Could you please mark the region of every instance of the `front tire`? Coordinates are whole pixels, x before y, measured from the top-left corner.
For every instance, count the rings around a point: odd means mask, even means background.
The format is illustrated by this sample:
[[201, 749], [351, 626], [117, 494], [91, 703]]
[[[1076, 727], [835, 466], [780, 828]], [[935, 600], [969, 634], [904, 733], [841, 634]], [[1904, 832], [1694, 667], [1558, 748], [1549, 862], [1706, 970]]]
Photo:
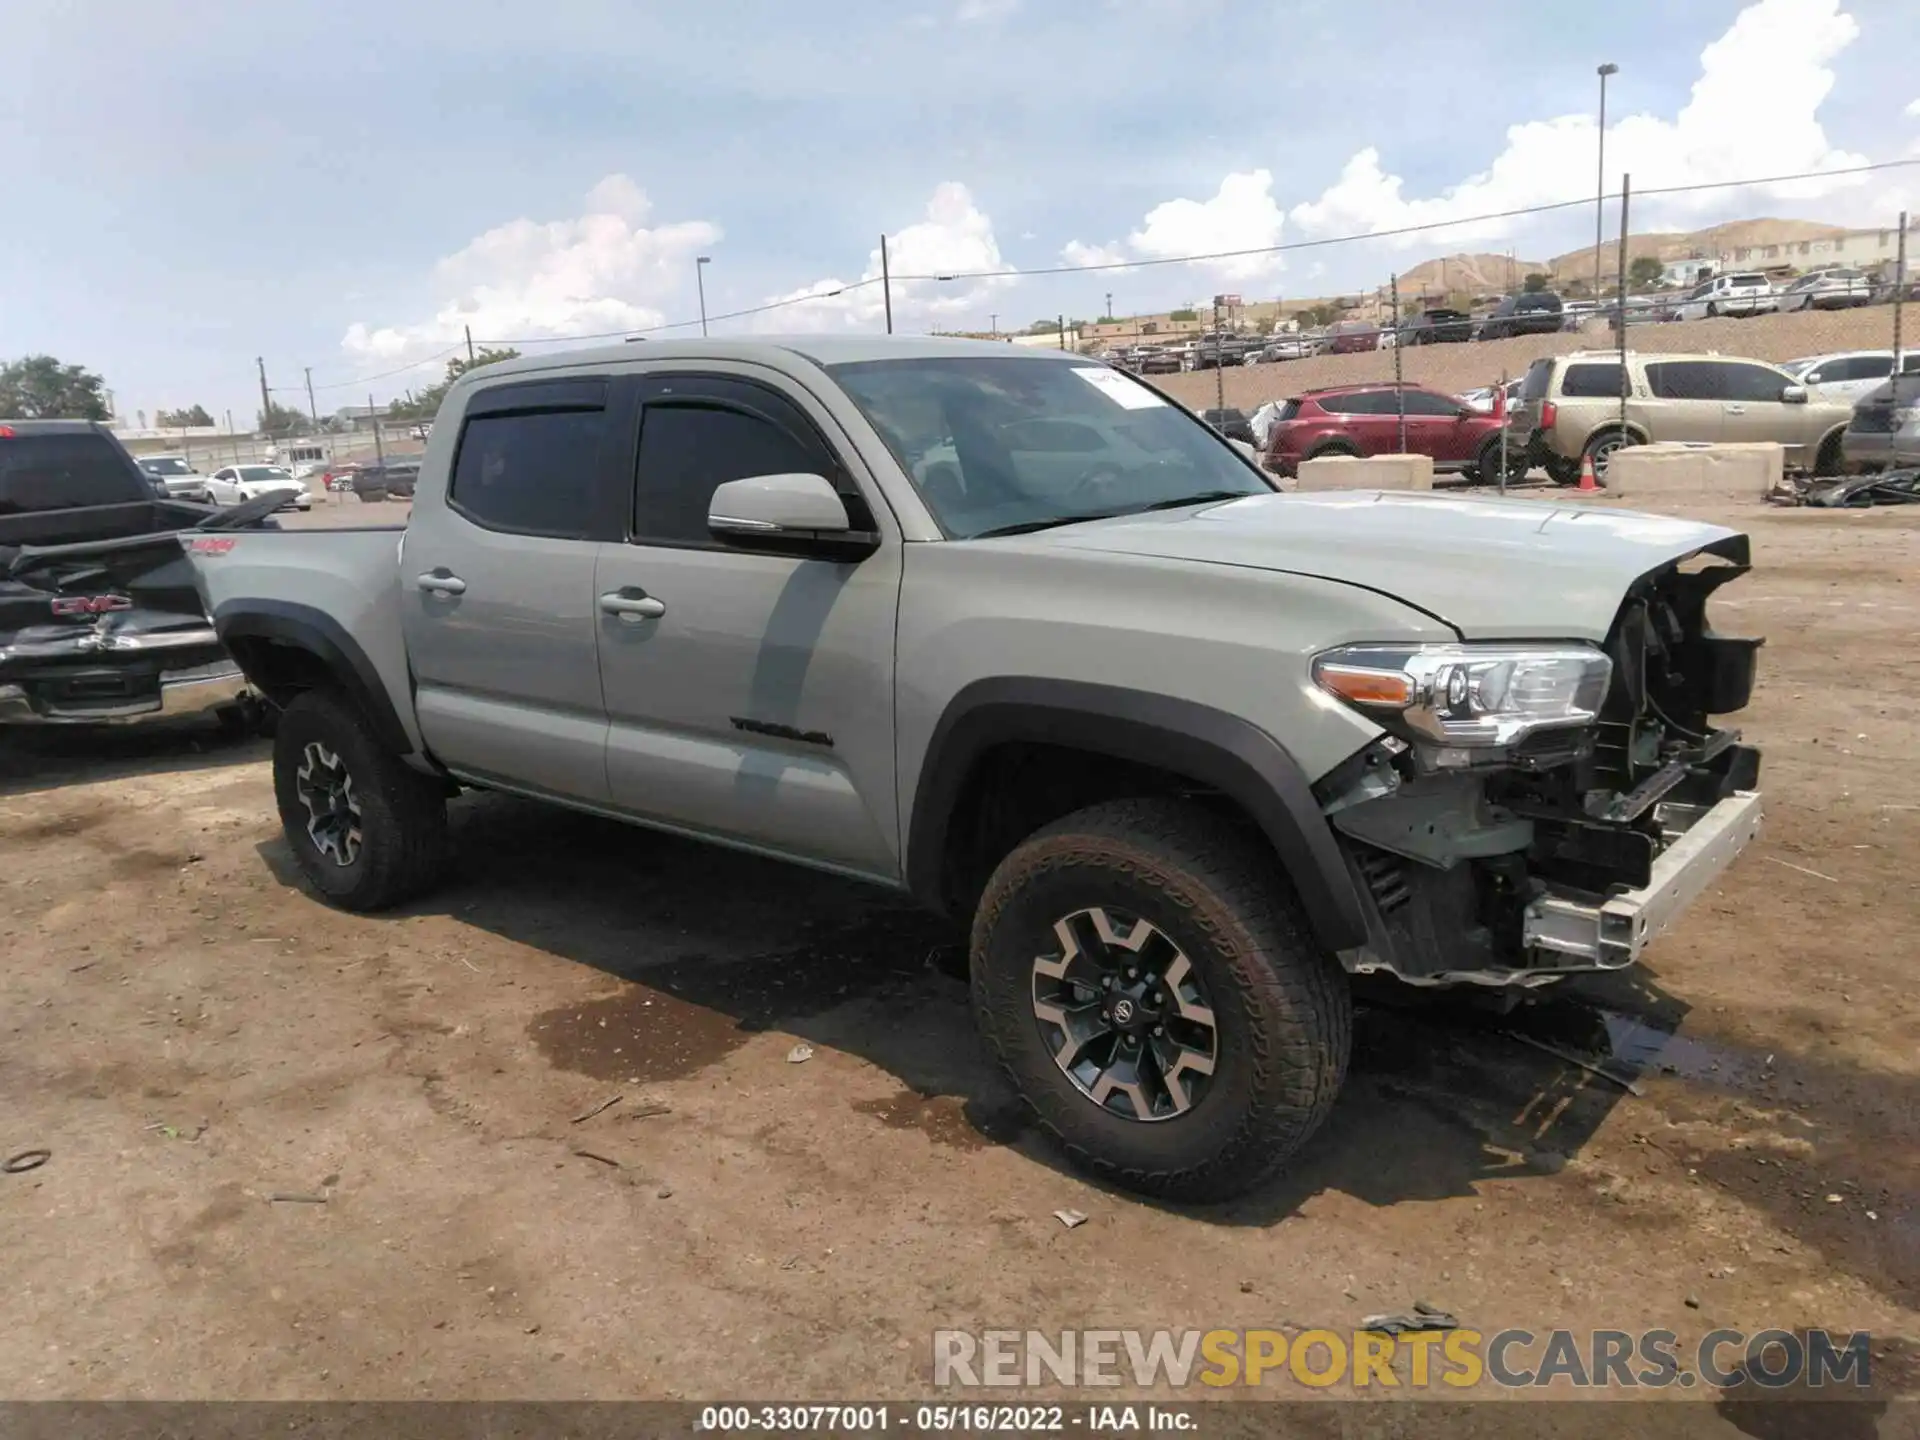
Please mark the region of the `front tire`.
[[337, 691], [315, 690], [302, 693], [281, 713], [275, 733], [273, 785], [287, 843], [304, 877], [326, 900], [351, 911], [373, 911], [391, 907], [428, 889], [442, 874], [448, 851], [445, 791], [435, 780], [416, 771], [380, 743], [359, 707]]
[[1215, 1201], [1241, 1194], [1270, 1177], [1324, 1121], [1345, 1076], [1351, 1042], [1352, 1000], [1345, 972], [1315, 942], [1270, 853], [1257, 838], [1189, 803], [1140, 798], [1091, 806], [1040, 830], [1007, 855], [988, 883], [972, 925], [971, 992], [983, 1037], [1040, 1123], [1076, 1165], [1103, 1179], [1146, 1194], [1184, 1201]]

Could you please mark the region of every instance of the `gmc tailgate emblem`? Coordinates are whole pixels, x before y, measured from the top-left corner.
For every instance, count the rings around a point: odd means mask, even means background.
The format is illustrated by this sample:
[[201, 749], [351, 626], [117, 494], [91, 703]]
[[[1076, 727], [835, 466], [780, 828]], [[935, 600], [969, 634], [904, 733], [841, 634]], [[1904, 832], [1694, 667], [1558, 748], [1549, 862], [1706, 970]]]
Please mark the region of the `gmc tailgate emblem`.
[[66, 617], [96, 615], [132, 609], [132, 601], [128, 597], [110, 594], [97, 596], [54, 598], [51, 603], [52, 613], [56, 616]]

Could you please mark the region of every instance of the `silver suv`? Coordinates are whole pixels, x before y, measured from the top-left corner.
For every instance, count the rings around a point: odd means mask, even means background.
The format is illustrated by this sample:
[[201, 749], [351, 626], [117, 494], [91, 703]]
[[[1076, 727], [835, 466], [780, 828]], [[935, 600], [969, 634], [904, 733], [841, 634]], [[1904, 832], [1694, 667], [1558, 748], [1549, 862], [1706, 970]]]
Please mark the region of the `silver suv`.
[[1510, 439], [1531, 448], [1534, 459], [1562, 484], [1577, 478], [1582, 457], [1591, 456], [1596, 472], [1603, 475], [1610, 455], [1624, 445], [1660, 442], [1727, 443], [1772, 441], [1785, 447], [1786, 466], [1836, 474], [1842, 465], [1841, 440], [1853, 411], [1847, 402], [1813, 400], [1805, 386], [1779, 367], [1755, 360], [1711, 354], [1625, 354], [1625, 406], [1621, 354], [1609, 349], [1535, 359], [1521, 383], [1520, 402], [1511, 413]]

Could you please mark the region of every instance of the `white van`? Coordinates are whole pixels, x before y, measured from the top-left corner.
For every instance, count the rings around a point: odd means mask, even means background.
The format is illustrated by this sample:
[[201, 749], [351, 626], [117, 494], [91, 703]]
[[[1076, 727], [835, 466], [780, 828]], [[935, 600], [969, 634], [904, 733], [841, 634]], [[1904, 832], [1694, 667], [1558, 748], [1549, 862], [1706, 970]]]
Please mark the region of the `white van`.
[[1701, 283], [1674, 308], [1675, 320], [1691, 320], [1728, 315], [1749, 316], [1772, 312], [1777, 308], [1778, 302], [1773, 286], [1763, 274], [1742, 272], [1722, 275]]

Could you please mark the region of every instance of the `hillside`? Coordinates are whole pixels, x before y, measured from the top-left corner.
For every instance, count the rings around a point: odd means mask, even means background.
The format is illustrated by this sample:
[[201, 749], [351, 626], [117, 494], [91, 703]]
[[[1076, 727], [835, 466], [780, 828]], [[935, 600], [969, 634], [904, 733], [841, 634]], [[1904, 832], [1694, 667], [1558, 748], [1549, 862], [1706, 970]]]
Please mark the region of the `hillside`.
[[1480, 253], [1451, 255], [1422, 262], [1400, 273], [1398, 284], [1403, 297], [1430, 294], [1436, 296], [1459, 293], [1486, 294], [1502, 293], [1519, 288], [1527, 274], [1547, 270], [1547, 262], [1510, 257], [1505, 254]]
[[[1691, 232], [1653, 232], [1629, 235], [1628, 261], [1648, 254], [1665, 262], [1698, 254], [1708, 256], [1745, 246], [1782, 245], [1843, 234], [1843, 227], [1801, 220], [1763, 218], [1726, 223]], [[1591, 245], [1553, 258], [1545, 267], [1557, 278], [1592, 278], [1594, 257]], [[1609, 277], [1618, 269], [1618, 236], [1611, 234], [1603, 244], [1603, 265]]]

